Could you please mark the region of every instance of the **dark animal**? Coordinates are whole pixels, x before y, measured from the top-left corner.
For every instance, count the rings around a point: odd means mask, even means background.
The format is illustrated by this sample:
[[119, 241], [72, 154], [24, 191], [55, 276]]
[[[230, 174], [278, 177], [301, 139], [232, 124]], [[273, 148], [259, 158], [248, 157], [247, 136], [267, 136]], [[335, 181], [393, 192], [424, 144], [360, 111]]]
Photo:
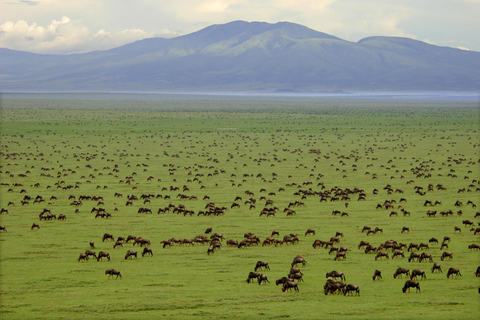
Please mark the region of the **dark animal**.
[[299, 292], [298, 286], [297, 283], [296, 283], [292, 281], [287, 281], [283, 284], [282, 291], [283, 292], [287, 291], [285, 290], [289, 290], [293, 289], [297, 292]]
[[407, 280], [405, 283], [404, 287], [402, 288], [402, 292], [406, 294], [407, 288], [410, 293], [410, 288], [416, 288], [416, 291], [421, 292], [420, 289], [419, 282], [417, 281]]
[[107, 275], [109, 275], [109, 278], [115, 275], [116, 275], [116, 279], [120, 276], [121, 279], [122, 277], [121, 272], [113, 269], [108, 269], [110, 270], [106, 270], [105, 273]]
[[269, 284], [269, 282], [266, 275], [262, 274], [260, 274], [260, 276], [258, 278], [258, 284], [261, 285], [263, 281], [264, 285], [265, 284], [268, 282]]
[[114, 241], [114, 238], [112, 234], [105, 233], [103, 236], [102, 241], [103, 242], [104, 242], [109, 239], [112, 239], [110, 240]]
[[344, 273], [342, 272], [334, 271], [330, 271], [332, 272], [326, 273], [326, 278], [340, 278], [342, 280], [346, 280], [345, 277]]
[[451, 269], [450, 267], [447, 273], [447, 278], [450, 278], [451, 275], [455, 275], [456, 277], [461, 276], [461, 274], [459, 270], [460, 269], [454, 268], [452, 267]]
[[104, 257], [105, 257], [109, 260], [107, 261], [110, 261], [110, 257], [109, 253], [101, 251], [100, 251], [97, 257], [97, 261], [99, 261]]
[[88, 261], [88, 257], [85, 253], [81, 253], [78, 259], [78, 262], [83, 261]]
[[142, 257], [143, 257], [148, 254], [148, 255], [153, 256], [153, 252], [152, 249], [145, 247], [142, 253]]
[[378, 278], [382, 279], [381, 272], [380, 270], [375, 270], [373, 277], [374, 282], [377, 278]]
[[249, 283], [254, 279], [258, 279], [260, 275], [260, 273], [252, 272], [251, 272], [248, 274], [247, 283]]
[[417, 276], [421, 276], [421, 279], [426, 279], [425, 271], [423, 270], [418, 269], [414, 269], [412, 272], [410, 279], [413, 280], [415, 277], [415, 280]]
[[356, 294], [356, 295], [360, 296], [360, 291], [359, 286], [351, 284], [348, 284], [344, 289], [344, 295], [346, 295], [350, 293], [353, 294], [354, 291]]
[[268, 263], [269, 262], [259, 261], [256, 264], [256, 265], [254, 269], [255, 273], [258, 269], [262, 268], [270, 270]]
[[442, 272], [441, 265], [437, 263], [434, 263], [434, 264], [431, 270], [433, 274], [436, 270], [438, 273], [438, 271]]
[[397, 269], [394, 274], [393, 276], [395, 280], [398, 276], [402, 276], [404, 274], [407, 276], [411, 275], [410, 274], [409, 269], [405, 268], [397, 268]]
[[137, 257], [137, 251], [129, 250], [128, 250], [126, 254], [125, 259], [126, 260], [132, 257], [138, 258]]

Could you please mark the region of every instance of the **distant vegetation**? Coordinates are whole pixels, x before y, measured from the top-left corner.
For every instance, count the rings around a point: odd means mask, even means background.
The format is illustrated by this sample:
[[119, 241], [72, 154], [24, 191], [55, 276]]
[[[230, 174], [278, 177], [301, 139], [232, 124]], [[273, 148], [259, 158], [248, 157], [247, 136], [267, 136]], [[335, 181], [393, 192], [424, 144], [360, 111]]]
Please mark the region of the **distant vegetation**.
[[0, 315], [6, 319], [58, 318], [81, 319], [160, 319], [164, 318], [213, 319], [291, 318], [296, 319], [411, 319], [419, 317], [441, 319], [475, 319], [480, 288], [479, 237], [479, 108], [473, 101], [390, 99], [340, 99], [237, 97], [94, 95], [7, 96], [3, 97], [1, 110], [0, 197]]

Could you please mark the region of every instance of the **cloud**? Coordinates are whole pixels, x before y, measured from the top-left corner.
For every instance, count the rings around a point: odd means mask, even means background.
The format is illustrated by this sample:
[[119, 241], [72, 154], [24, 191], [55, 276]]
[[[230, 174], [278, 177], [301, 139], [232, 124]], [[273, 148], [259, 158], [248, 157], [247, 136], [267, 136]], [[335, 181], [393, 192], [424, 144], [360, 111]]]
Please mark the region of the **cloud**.
[[[104, 50], [123, 45], [138, 40], [154, 36], [154, 33], [148, 33], [140, 29], [127, 29], [116, 32], [111, 32], [101, 29], [96, 32], [85, 26], [81, 19], [73, 20], [65, 16], [58, 20], [53, 20], [48, 26], [41, 26], [34, 23], [30, 24], [24, 20], [20, 20], [16, 22], [7, 21], [0, 26], [0, 47], [6, 47], [11, 49], [39, 53], [57, 53], [61, 54], [80, 53], [98, 50]], [[167, 35], [173, 35], [169, 30], [162, 30]]]

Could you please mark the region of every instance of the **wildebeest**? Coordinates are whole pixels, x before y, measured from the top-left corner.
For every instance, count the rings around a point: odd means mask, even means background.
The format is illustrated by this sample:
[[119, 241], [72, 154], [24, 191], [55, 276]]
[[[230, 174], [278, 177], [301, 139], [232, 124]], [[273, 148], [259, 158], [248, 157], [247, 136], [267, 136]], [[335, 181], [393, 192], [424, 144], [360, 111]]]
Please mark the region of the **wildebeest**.
[[276, 281], [276, 285], [282, 284], [282, 285], [288, 281], [292, 281], [293, 283], [293, 279], [290, 279], [286, 277], [283, 277], [277, 280]]
[[393, 276], [395, 280], [398, 276], [401, 276], [401, 278], [403, 274], [404, 274], [409, 277], [410, 273], [408, 268], [397, 268], [397, 269], [394, 274]]
[[477, 269], [475, 273], [476, 277], [480, 277], [480, 266], [478, 267], [477, 268]]
[[410, 279], [412, 280], [418, 276], [421, 276], [421, 279], [426, 279], [425, 271], [423, 270], [418, 269], [414, 269], [413, 271], [412, 269], [412, 273]]
[[376, 256], [375, 257], [376, 262], [379, 258], [387, 257], [385, 258], [389, 259], [389, 257], [388, 252], [378, 252]]
[[40, 227], [37, 223], [33, 223], [31, 227], [31, 230], [36, 229], [34, 228], [39, 229]]
[[291, 267], [293, 267], [297, 265], [298, 264], [302, 264], [302, 266], [306, 266], [306, 264], [307, 264], [305, 259], [304, 258], [300, 256], [296, 256], [293, 261], [291, 265]]
[[251, 271], [248, 275], [248, 277], [246, 281], [248, 282], [246, 283], [250, 283], [253, 279], [258, 279], [260, 277], [260, 273], [252, 272]]
[[441, 265], [438, 263], [434, 263], [434, 264], [431, 270], [433, 274], [436, 270], [438, 273], [438, 271], [442, 272]]
[[410, 293], [410, 288], [415, 287], [416, 289], [416, 291], [421, 292], [420, 288], [419, 283], [418, 281], [408, 280], [405, 283], [404, 287], [402, 288], [402, 292], [406, 294], [407, 288]]
[[105, 233], [103, 236], [102, 241], [103, 242], [104, 242], [109, 239], [112, 239], [110, 240], [114, 241], [114, 238], [112, 234]]
[[270, 268], [268, 264], [268, 262], [262, 261], [258, 261], [256, 264], [256, 265], [254, 269], [255, 273], [258, 269], [262, 268], [270, 270]]
[[449, 257], [447, 258], [453, 259], [453, 253], [451, 252], [443, 252], [441, 256], [441, 260], [442, 262], [445, 258]]
[[108, 252], [105, 252], [101, 251], [98, 253], [97, 260], [98, 261], [99, 261], [104, 257], [105, 257], [109, 260], [107, 261], [110, 261], [110, 256]]
[[332, 271], [328, 273], [326, 273], [326, 278], [330, 278], [330, 277], [335, 279], [336, 278], [340, 278], [342, 280], [346, 280], [345, 276], [343, 272], [339, 272], [334, 270], [335, 271]]
[[301, 282], [300, 281], [304, 282], [303, 278], [303, 274], [299, 273], [290, 273], [288, 276], [288, 278], [293, 280], [297, 280], [297, 282]]
[[378, 278], [382, 279], [381, 272], [380, 270], [375, 270], [373, 277], [374, 282], [377, 278]]
[[476, 244], [472, 244], [468, 246], [469, 249], [475, 251], [480, 249], [480, 246]]
[[395, 259], [395, 257], [400, 256], [404, 257], [404, 252], [401, 250], [395, 250], [393, 253], [392, 259]]
[[424, 260], [430, 260], [428, 261], [433, 262], [432, 255], [429, 253], [427, 253], [423, 252], [420, 257], [419, 262], [422, 262]]
[[305, 231], [305, 236], [309, 235], [307, 234], [311, 234], [315, 235], [316, 234], [314, 229], [307, 229], [306, 233]]
[[356, 295], [360, 296], [360, 291], [359, 286], [351, 284], [348, 284], [344, 289], [344, 295], [346, 295], [350, 293], [353, 294], [354, 291], [356, 294]]
[[122, 277], [121, 272], [113, 269], [109, 269], [105, 271], [105, 274], [110, 276], [109, 277], [109, 278], [115, 275], [116, 275], [116, 279], [120, 276], [121, 279]]
[[296, 283], [292, 281], [287, 281], [283, 284], [282, 291], [283, 292], [287, 291], [285, 290], [289, 290], [293, 289], [298, 292], [299, 292], [298, 286], [297, 283]]
[[88, 250], [84, 252], [86, 253], [85, 254], [88, 256], [93, 256], [96, 260], [97, 258], [96, 253], [94, 251]]
[[346, 252], [344, 251], [342, 252], [337, 252], [336, 257], [335, 255], [334, 261], [336, 261], [340, 259], [345, 260], [346, 258]]
[[266, 275], [262, 274], [260, 274], [260, 276], [258, 278], [258, 284], [261, 285], [262, 281], [265, 285], [268, 281], [269, 284], [269, 282]]
[[83, 261], [88, 261], [88, 256], [84, 253], [82, 253], [79, 255], [78, 262]]
[[7, 232], [7, 230], [5, 226], [0, 226], [0, 230], [4, 232]]
[[447, 273], [447, 278], [450, 278], [451, 275], [455, 275], [456, 277], [461, 276], [461, 274], [459, 270], [459, 269], [451, 267], [451, 269], [450, 267]]
[[409, 259], [408, 257], [408, 262], [410, 262], [415, 259], [417, 259], [418, 262], [420, 258], [420, 254], [416, 252], [412, 252], [410, 255]]
[[152, 249], [145, 247], [142, 253], [142, 257], [143, 257], [148, 254], [148, 255], [153, 256], [153, 252]]
[[333, 294], [337, 292], [341, 293], [346, 284], [343, 282], [338, 281], [330, 279], [327, 279], [327, 281], [325, 285], [324, 286], [324, 294], [327, 295], [330, 293]]
[[125, 256], [125, 260], [129, 259], [129, 258], [133, 257], [137, 258], [137, 251], [129, 250], [128, 250]]

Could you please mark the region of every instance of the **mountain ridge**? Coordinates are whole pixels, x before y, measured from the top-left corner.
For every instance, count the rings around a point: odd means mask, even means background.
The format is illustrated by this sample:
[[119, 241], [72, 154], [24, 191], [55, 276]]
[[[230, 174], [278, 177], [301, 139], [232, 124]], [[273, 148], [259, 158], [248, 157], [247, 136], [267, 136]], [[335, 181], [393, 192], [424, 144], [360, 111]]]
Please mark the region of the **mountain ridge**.
[[226, 91], [259, 91], [274, 92], [278, 90], [315, 91], [478, 91], [480, 87], [480, 52], [476, 52], [437, 46], [409, 38], [377, 36], [367, 37], [355, 43], [290, 22], [277, 23], [233, 21], [225, 24], [212, 25], [193, 33], [169, 39], [155, 38], [144, 39], [108, 50], [68, 55], [45, 55], [0, 48], [0, 91], [59, 90], [97, 90], [160, 91], [164, 90], [193, 91], [211, 90]]

